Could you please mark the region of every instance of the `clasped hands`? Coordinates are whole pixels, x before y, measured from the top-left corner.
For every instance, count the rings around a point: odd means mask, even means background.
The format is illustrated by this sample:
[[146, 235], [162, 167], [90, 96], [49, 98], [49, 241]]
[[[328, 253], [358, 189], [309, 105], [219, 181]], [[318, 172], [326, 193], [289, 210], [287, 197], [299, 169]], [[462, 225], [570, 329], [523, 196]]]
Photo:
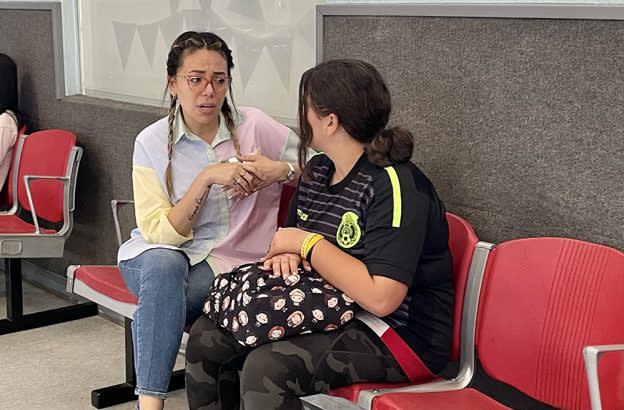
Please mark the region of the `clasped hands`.
[[223, 188], [229, 199], [237, 200], [248, 196], [270, 185], [275, 182], [283, 181], [288, 172], [285, 168], [289, 168], [286, 163], [272, 160], [262, 155], [258, 149], [251, 154], [245, 155], [237, 155], [236, 158], [241, 162], [232, 162], [215, 165], [225, 174], [222, 182]]

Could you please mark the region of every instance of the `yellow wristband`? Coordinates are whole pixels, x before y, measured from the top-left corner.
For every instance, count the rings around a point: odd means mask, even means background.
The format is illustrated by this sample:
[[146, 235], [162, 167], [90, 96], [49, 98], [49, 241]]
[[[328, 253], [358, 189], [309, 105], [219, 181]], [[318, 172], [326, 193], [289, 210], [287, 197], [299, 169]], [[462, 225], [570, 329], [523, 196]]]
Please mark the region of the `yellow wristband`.
[[305, 259], [310, 241], [314, 236], [316, 234], [311, 233], [307, 235], [303, 242], [300, 250], [300, 254], [303, 260], [304, 259]]
[[306, 260], [310, 261], [311, 253], [312, 255], [312, 250], [317, 243], [321, 241], [321, 240], [325, 238], [321, 235], [319, 235], [319, 236], [312, 239], [309, 243], [306, 250]]
[[316, 233], [312, 233], [307, 236], [304, 241], [302, 245], [301, 252], [301, 256], [303, 259], [307, 259], [307, 257], [312, 247], [318, 242], [325, 238], [321, 235]]
[[300, 254], [302, 259], [305, 259], [305, 250], [310, 238], [312, 234], [308, 234], [310, 235], [307, 235], [302, 243], [300, 250]]
[[306, 236], [301, 246], [300, 253], [301, 256], [304, 260], [309, 248], [308, 248], [310, 240], [319, 234], [311, 233]]

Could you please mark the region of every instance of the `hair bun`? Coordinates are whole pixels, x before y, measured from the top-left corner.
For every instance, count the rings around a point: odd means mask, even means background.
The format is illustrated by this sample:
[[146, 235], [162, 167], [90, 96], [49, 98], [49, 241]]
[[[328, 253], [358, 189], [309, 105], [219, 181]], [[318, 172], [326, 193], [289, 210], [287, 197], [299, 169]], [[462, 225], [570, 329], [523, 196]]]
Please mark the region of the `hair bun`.
[[410, 160], [413, 154], [414, 140], [413, 134], [403, 127], [393, 127], [380, 130], [366, 147], [366, 152], [370, 161], [377, 165], [382, 167], [397, 163], [404, 162]]

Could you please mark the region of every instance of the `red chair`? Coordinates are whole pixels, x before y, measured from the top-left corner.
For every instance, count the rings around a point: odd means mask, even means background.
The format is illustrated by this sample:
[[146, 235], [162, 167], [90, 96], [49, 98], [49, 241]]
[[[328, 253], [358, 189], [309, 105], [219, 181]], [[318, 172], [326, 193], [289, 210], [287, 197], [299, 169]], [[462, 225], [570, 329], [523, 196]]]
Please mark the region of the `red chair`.
[[[459, 370], [457, 376], [450, 380], [439, 380], [428, 383], [418, 384], [418, 388], [425, 389], [438, 389], [443, 390], [464, 388], [468, 383], [474, 371], [474, 324], [477, 306], [475, 302], [478, 298], [481, 280], [485, 266], [486, 256], [493, 245], [479, 241], [471, 225], [464, 219], [451, 213], [447, 213], [447, 220], [449, 228], [449, 246], [453, 259], [453, 278], [455, 286], [455, 295], [454, 316], [451, 361], [459, 361]], [[380, 383], [363, 383], [343, 387], [333, 390], [330, 394], [365, 406], [385, 389], [412, 385], [413, 383], [396, 384]], [[314, 397], [313, 401], [315, 405], [329, 406], [336, 401], [322, 395]]]
[[[47, 258], [62, 257], [65, 243], [72, 230], [76, 179], [82, 153], [82, 149], [75, 146], [76, 136], [71, 132], [60, 130], [45, 130], [21, 137], [17, 146], [10, 184], [14, 187], [11, 193], [14, 199], [12, 208], [8, 211], [0, 213], [0, 257], [5, 259], [5, 266], [7, 297], [7, 319], [0, 320], [0, 334], [4, 334], [91, 316], [97, 314], [97, 306], [92, 303], [85, 303], [24, 315], [22, 299], [21, 264], [22, 258]], [[46, 229], [40, 225], [45, 222], [61, 225], [59, 229]], [[28, 213], [33, 222], [28, 222], [17, 216], [18, 211]]]
[[[80, 295], [104, 307], [124, 316], [125, 328], [125, 363], [126, 381], [120, 384], [93, 390], [91, 394], [92, 405], [97, 408], [102, 408], [131, 401], [135, 399], [134, 391], [136, 382], [136, 376], [134, 370], [134, 357], [131, 327], [132, 318], [138, 302], [136, 298], [127, 288], [117, 265], [72, 265], [67, 268], [67, 291]], [[278, 219], [278, 226], [284, 225], [290, 200], [295, 191], [294, 187], [284, 184], [282, 190]], [[111, 202], [118, 244], [122, 245], [123, 241], [120, 227], [119, 212], [120, 208], [128, 204], [133, 204], [133, 201], [123, 200], [115, 200]], [[169, 386], [170, 391], [184, 388], [184, 369], [174, 371]]]
[[[624, 253], [613, 248], [577, 240], [558, 238], [531, 238], [506, 241], [492, 251], [488, 259], [478, 314], [476, 346], [481, 370], [473, 380], [470, 388], [448, 392], [420, 393], [391, 392], [375, 398], [372, 404], [372, 409], [474, 409], [537, 408], [544, 405], [566, 409], [586, 409], [590, 407], [590, 396], [583, 366], [582, 349], [589, 345], [599, 345], [593, 353], [609, 351], [614, 346], [622, 350], [624, 334]], [[607, 361], [599, 373], [597, 368], [588, 368], [588, 373], [597, 380], [600, 374], [602, 398], [593, 396], [594, 409], [600, 408], [601, 403], [608, 409], [624, 409], [624, 354]], [[492, 389], [492, 382], [499, 387]]]

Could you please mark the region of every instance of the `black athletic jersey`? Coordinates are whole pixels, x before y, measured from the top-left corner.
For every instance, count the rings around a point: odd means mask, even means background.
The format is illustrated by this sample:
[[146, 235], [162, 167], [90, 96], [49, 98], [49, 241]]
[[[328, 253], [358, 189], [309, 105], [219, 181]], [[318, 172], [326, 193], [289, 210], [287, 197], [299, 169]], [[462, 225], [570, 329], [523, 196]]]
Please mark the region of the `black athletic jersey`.
[[444, 207], [429, 179], [410, 161], [383, 168], [375, 165], [363, 154], [346, 177], [336, 185], [329, 185], [335, 166], [325, 154], [313, 156], [308, 164], [312, 177], [302, 175], [296, 192], [291, 201], [286, 226], [296, 226], [307, 231], [323, 234], [324, 238], [350, 255], [364, 262], [370, 274], [392, 278], [409, 286], [406, 298], [396, 311], [383, 318], [419, 356], [423, 362], [432, 372], [437, 373], [444, 367], [450, 357], [454, 292], [452, 280], [452, 262], [448, 244], [448, 228]]

